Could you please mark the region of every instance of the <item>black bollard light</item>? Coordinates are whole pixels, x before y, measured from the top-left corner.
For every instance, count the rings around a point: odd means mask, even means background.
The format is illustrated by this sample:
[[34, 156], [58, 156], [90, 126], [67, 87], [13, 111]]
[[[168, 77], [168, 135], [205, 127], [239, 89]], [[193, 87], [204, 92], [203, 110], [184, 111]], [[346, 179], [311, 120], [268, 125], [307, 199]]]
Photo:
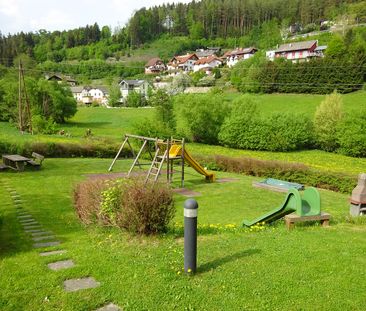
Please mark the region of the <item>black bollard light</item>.
[[198, 204], [196, 200], [192, 199], [187, 199], [184, 204], [184, 271], [187, 273], [195, 273], [197, 264], [197, 220]]

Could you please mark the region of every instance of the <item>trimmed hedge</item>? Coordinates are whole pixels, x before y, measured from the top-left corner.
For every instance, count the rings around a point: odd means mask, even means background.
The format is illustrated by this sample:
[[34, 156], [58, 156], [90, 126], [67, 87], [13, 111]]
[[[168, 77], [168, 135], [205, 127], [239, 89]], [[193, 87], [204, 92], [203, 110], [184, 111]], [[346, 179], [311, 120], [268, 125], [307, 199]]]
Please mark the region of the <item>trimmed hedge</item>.
[[212, 170], [231, 172], [260, 177], [268, 177], [290, 181], [320, 188], [348, 194], [350, 194], [357, 184], [357, 176], [350, 175], [339, 173], [333, 173], [311, 169], [305, 165], [296, 163], [290, 163], [278, 161], [273, 161], [261, 160], [243, 157], [237, 158], [223, 156], [203, 157], [199, 157], [199, 161], [205, 164], [205, 166]]
[[[107, 142], [94, 142], [90, 141], [81, 143], [71, 143], [49, 142], [27, 142], [23, 144], [16, 144], [0, 141], [0, 154], [21, 154], [27, 156], [31, 156], [32, 152], [36, 152], [48, 157], [108, 157], [114, 157], [118, 151], [119, 145]], [[122, 151], [121, 157], [128, 157], [132, 155], [131, 151], [126, 148]]]
[[313, 123], [308, 116], [302, 114], [276, 113], [268, 117], [262, 116], [258, 110], [257, 102], [253, 98], [244, 95], [236, 99], [233, 103], [231, 111], [228, 117], [226, 117], [220, 129], [218, 136], [220, 144], [234, 148], [257, 150], [280, 151], [289, 151], [303, 149], [312, 147], [313, 143]]

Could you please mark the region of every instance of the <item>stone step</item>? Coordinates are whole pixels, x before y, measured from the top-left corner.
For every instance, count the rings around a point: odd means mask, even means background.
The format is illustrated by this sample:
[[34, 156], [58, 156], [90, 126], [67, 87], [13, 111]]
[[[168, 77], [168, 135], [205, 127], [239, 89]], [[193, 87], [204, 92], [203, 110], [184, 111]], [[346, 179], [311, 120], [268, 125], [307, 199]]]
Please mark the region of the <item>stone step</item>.
[[72, 292], [84, 289], [95, 288], [99, 286], [100, 286], [100, 282], [98, 282], [92, 277], [85, 277], [87, 278], [71, 279], [64, 281], [64, 288], [66, 292]]
[[52, 251], [42, 252], [41, 251], [40, 256], [49, 256], [63, 254], [67, 252], [66, 250], [54, 250], [56, 251]]
[[74, 262], [71, 260], [61, 260], [63, 261], [52, 262], [54, 263], [50, 263], [46, 266], [52, 270], [56, 271], [64, 269], [67, 269], [75, 266]]

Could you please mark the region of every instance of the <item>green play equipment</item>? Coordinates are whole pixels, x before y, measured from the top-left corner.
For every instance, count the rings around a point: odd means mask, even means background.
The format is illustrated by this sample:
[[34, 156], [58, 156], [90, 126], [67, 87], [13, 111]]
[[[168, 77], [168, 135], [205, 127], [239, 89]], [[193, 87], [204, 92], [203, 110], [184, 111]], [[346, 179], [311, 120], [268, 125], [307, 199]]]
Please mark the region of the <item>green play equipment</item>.
[[299, 216], [315, 216], [321, 214], [321, 207], [320, 194], [316, 188], [310, 187], [305, 190], [302, 197], [297, 189], [292, 188], [288, 191], [285, 199], [281, 206], [257, 218], [252, 221], [244, 220], [243, 225], [249, 227], [262, 222], [269, 223], [279, 219], [291, 213], [295, 212]]

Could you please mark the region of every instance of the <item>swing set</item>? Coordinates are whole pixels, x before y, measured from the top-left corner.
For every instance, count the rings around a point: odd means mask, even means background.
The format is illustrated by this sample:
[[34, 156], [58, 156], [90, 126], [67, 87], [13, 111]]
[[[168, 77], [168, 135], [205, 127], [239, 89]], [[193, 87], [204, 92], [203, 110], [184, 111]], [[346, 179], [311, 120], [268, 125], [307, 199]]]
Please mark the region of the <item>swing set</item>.
[[[205, 176], [207, 181], [212, 182], [215, 180], [215, 175], [212, 173], [205, 170], [187, 151], [185, 147], [185, 142], [184, 138], [180, 140], [172, 138], [166, 140], [157, 138], [146, 137], [137, 135], [125, 134], [124, 140], [110, 166], [108, 171], [112, 171], [113, 167], [126, 145], [130, 148], [132, 154], [134, 159], [126, 177], [130, 177], [136, 165], [140, 168], [145, 165], [149, 166], [145, 180], [145, 184], [149, 182], [157, 182], [159, 177], [165, 173], [168, 184], [172, 182], [174, 170], [173, 168], [175, 162], [180, 162], [181, 168], [181, 186], [184, 187], [185, 165], [186, 162], [199, 173]], [[140, 149], [136, 154], [130, 143], [131, 139], [142, 142]], [[141, 156], [147, 152], [151, 160], [146, 164], [140, 162]], [[166, 168], [164, 173], [164, 163]]]

